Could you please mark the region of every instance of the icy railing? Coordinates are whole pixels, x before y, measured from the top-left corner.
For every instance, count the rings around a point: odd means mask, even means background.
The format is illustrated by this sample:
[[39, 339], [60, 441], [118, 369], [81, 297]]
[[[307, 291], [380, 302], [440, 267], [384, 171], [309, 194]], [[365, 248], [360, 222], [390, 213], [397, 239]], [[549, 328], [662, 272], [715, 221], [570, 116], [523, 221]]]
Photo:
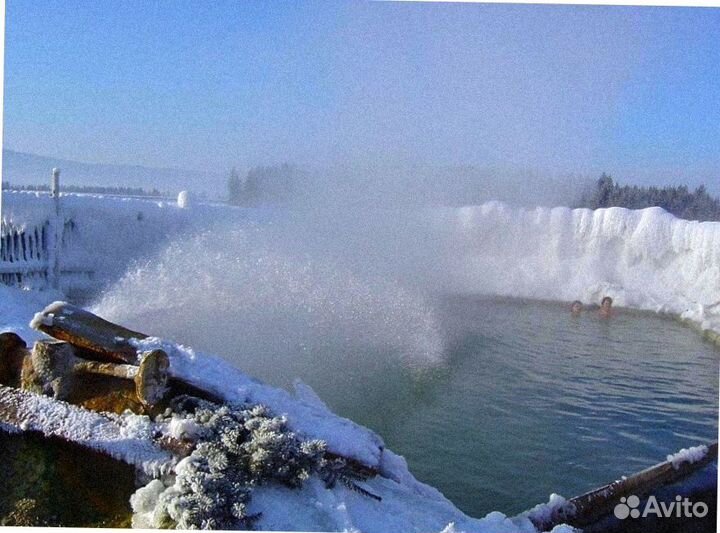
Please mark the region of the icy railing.
[[45, 284], [48, 279], [48, 271], [50, 263], [49, 240], [50, 222], [46, 221], [41, 224], [33, 226], [16, 225], [3, 220], [0, 226], [0, 280], [6, 284], [26, 285], [30, 281], [34, 286], [38, 280]]

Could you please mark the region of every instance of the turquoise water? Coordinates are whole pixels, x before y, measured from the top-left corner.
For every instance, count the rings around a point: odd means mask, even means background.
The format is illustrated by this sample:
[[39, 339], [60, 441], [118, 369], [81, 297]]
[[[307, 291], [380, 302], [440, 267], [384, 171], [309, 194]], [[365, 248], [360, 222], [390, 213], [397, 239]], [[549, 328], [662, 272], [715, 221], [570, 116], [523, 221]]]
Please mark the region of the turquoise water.
[[438, 488], [467, 514], [481, 516], [495, 509], [512, 515], [546, 500], [553, 491], [569, 498], [664, 460], [667, 453], [717, 439], [719, 351], [692, 330], [671, 319], [651, 314], [620, 310], [612, 320], [600, 320], [592, 310], [579, 317], [571, 317], [565, 304], [458, 297], [445, 300], [438, 308], [447, 342], [446, 361], [441, 365], [422, 369], [402, 363], [400, 358], [377, 351], [358, 352], [356, 348], [334, 346], [335, 357], [324, 358], [322, 371], [302, 364], [290, 369], [316, 390], [335, 411], [377, 431], [389, 447], [406, 458], [415, 477]]

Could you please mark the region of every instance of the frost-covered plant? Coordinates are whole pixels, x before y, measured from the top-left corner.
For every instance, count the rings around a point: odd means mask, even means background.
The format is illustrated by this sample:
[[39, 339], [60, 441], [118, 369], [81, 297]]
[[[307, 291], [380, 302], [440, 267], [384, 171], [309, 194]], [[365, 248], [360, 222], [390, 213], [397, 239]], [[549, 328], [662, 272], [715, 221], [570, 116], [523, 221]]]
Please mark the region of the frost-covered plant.
[[253, 486], [272, 481], [291, 487], [298, 487], [314, 472], [319, 472], [327, 465], [324, 459], [325, 445], [323, 441], [303, 441], [288, 429], [284, 417], [274, 417], [263, 405], [236, 407], [221, 406], [197, 399], [186, 400], [179, 402], [179, 411], [163, 421], [175, 437], [190, 436], [198, 442], [191, 454], [176, 465], [174, 478], [159, 487], [156, 480], [137, 492], [131, 501], [137, 516], [146, 515], [140, 526], [188, 529], [250, 529], [259, 515], [249, 514], [247, 508]]
[[299, 441], [292, 432], [286, 431], [286, 421], [284, 417], [271, 417], [265, 406], [255, 406], [248, 412], [249, 416], [244, 425], [245, 429], [250, 432], [250, 438], [243, 442], [241, 456], [247, 461], [246, 467], [255, 482], [267, 479], [273, 479], [292, 487], [299, 487], [310, 474], [321, 465], [326, 447], [325, 443], [319, 440]]

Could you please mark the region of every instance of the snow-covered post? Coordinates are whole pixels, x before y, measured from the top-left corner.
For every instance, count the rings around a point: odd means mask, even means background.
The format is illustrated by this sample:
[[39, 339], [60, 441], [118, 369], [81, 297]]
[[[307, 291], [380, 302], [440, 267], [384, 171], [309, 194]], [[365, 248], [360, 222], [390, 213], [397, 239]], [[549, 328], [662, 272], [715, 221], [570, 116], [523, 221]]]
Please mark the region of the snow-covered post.
[[60, 168], [53, 168], [52, 172], [51, 191], [51, 196], [56, 199], [56, 205], [59, 197], [59, 184]]
[[60, 168], [53, 168], [52, 172], [51, 191], [54, 207], [54, 218], [52, 223], [51, 240], [49, 248], [49, 262], [48, 266], [51, 288], [59, 289], [60, 267], [60, 250], [62, 243], [62, 233], [64, 229], [64, 223], [61, 216], [60, 195], [59, 188]]
[[182, 190], [178, 195], [177, 201], [178, 207], [183, 208], [188, 208], [190, 204], [190, 201], [188, 191]]
[[[0, 2], [0, 38], [4, 43], [5, 39], [5, 2]], [[0, 230], [2, 226], [2, 205], [3, 201], [2, 184], [4, 177], [2, 171], [2, 149], [0, 149]], [[0, 80], [4, 79], [4, 58], [0, 60]], [[2, 113], [0, 113], [0, 139], [3, 139], [3, 131], [4, 123]], [[0, 102], [4, 101], [4, 84], [0, 82]], [[0, 251], [3, 245], [0, 237]]]

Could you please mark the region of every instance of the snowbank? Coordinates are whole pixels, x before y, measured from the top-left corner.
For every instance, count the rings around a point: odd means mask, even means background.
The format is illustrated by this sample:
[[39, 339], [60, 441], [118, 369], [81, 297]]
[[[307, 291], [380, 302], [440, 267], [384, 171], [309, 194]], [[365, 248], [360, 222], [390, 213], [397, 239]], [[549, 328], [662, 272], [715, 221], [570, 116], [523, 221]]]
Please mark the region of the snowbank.
[[587, 303], [598, 303], [603, 296], [610, 295], [617, 305], [677, 315], [698, 324], [702, 329], [720, 332], [720, 223], [680, 220], [660, 208], [637, 210], [613, 208], [599, 210], [559, 208], [517, 209], [495, 201], [481, 206], [439, 211], [434, 214], [433, 223], [443, 228], [448, 251], [445, 257], [448, 275], [447, 288], [453, 291], [566, 301], [579, 299]]

